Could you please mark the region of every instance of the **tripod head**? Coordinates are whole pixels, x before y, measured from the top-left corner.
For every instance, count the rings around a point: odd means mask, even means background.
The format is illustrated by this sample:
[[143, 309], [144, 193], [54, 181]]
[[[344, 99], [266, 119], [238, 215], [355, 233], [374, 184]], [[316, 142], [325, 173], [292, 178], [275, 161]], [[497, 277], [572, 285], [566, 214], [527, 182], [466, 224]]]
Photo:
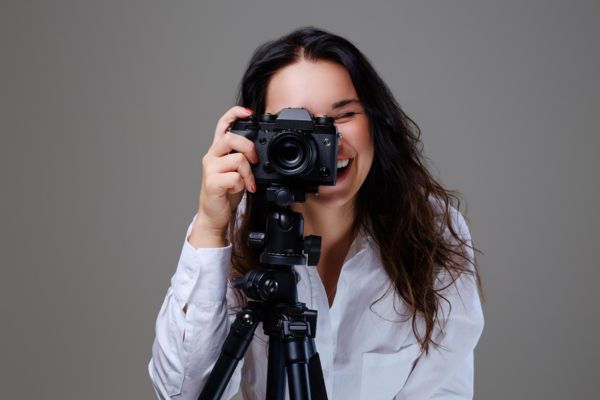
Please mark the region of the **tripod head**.
[[258, 249], [264, 249], [260, 257], [261, 264], [282, 265], [317, 265], [320, 255], [321, 237], [312, 235], [304, 238], [304, 220], [301, 214], [291, 210], [292, 202], [304, 202], [306, 198], [306, 192], [291, 189], [285, 186], [271, 186], [266, 188], [265, 199], [267, 203], [266, 228], [264, 232], [251, 232], [249, 236], [249, 246]]
[[[315, 236], [303, 237], [304, 229], [304, 221], [302, 215], [291, 210], [292, 202], [304, 202], [307, 194], [303, 191], [293, 190], [283, 186], [271, 186], [265, 189], [264, 197], [267, 204], [265, 218], [266, 222], [265, 231], [253, 231], [249, 234], [248, 243], [252, 248], [263, 250], [260, 256], [260, 261], [266, 268], [257, 269], [234, 281], [234, 286], [243, 290], [249, 298], [266, 301], [295, 302], [297, 295], [296, 283], [298, 279], [285, 279], [293, 269], [293, 265], [316, 265], [319, 261], [321, 245], [321, 237]], [[278, 271], [285, 272], [281, 275]]]

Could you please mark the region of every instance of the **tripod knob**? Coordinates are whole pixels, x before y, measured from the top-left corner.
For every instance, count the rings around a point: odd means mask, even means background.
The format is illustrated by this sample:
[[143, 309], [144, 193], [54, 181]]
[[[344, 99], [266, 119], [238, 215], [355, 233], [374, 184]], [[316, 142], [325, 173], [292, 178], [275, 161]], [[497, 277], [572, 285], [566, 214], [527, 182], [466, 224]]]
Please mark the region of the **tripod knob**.
[[265, 298], [267, 298], [277, 292], [279, 286], [278, 282], [274, 279], [267, 279], [263, 286], [263, 293], [265, 294]]
[[251, 327], [252, 326], [255, 324], [255, 319], [252, 313], [248, 312], [247, 312], [241, 316], [241, 321], [243, 325]]
[[307, 265], [312, 266], [316, 266], [320, 258], [321, 248], [321, 236], [309, 235], [304, 240], [304, 251], [307, 256]]
[[251, 232], [248, 237], [248, 243], [249, 247], [256, 249], [261, 249], [264, 247], [265, 243], [265, 233], [263, 232]]
[[277, 186], [273, 186], [266, 189], [266, 197], [267, 201], [274, 202], [277, 206], [282, 207], [289, 207], [294, 201], [294, 193], [286, 187]]

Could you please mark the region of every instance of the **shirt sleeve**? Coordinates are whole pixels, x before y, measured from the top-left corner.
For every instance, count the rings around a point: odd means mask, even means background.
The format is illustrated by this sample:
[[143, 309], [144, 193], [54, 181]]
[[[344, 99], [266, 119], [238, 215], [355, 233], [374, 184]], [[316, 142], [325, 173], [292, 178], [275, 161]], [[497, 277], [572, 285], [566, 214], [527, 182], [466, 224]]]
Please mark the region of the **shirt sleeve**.
[[[441, 300], [440, 307], [440, 315], [445, 323], [443, 331], [434, 332], [434, 339], [440, 346], [431, 346], [428, 355], [422, 355], [419, 359], [401, 391], [394, 399], [398, 400], [419, 399], [442, 400], [459, 400], [473, 399], [474, 349], [482, 333], [484, 322], [478, 287], [474, 274], [462, 273], [455, 283], [443, 290], [443, 295], [448, 301]], [[471, 238], [466, 222], [460, 213], [454, 209], [453, 219], [456, 223], [459, 235], [471, 246]], [[467, 248], [470, 260], [474, 263], [474, 255], [471, 248]]]
[[[230, 323], [236, 315], [228, 315], [228, 309], [236, 304], [232, 290], [228, 290], [228, 278], [230, 270], [231, 245], [221, 248], [208, 248], [196, 249], [187, 241], [193, 225], [193, 220], [187, 231], [179, 262], [156, 320], [155, 337], [152, 349], [152, 357], [148, 366], [149, 374], [158, 398], [163, 399], [197, 399], [220, 353], [221, 347], [227, 335]], [[241, 378], [241, 360], [222, 398], [229, 399], [237, 393]]]

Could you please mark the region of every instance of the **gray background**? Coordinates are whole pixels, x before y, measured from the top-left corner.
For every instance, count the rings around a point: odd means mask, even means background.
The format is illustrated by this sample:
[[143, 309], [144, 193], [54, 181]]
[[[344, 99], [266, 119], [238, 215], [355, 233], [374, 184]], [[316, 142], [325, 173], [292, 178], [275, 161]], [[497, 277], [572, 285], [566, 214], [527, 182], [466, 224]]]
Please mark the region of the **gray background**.
[[367, 54], [406, 110], [422, 127], [426, 153], [436, 174], [449, 187], [462, 191], [475, 244], [484, 252], [479, 258], [486, 294], [486, 328], [476, 352], [476, 399], [589, 399], [597, 397], [600, 320], [598, 286], [600, 275], [597, 258], [599, 215], [598, 140], [600, 5], [597, 1], [361, 1], [224, 1], [218, 2], [166, 1], [61, 1], [2, 1], [0, 8], [0, 56], [1, 298], [0, 385], [3, 398], [96, 399], [137, 399], [154, 397], [147, 373], [155, 319], [178, 258], [186, 228], [196, 209], [201, 159], [211, 139], [215, 121], [233, 102], [239, 79], [255, 46], [302, 25], [315, 25], [345, 35]]

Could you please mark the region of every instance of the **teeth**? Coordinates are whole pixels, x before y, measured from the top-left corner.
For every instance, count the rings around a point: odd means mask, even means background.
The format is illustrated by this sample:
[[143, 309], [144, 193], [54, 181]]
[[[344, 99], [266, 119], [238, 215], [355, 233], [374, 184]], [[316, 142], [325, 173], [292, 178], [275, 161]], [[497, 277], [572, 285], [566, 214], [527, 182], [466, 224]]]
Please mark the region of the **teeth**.
[[336, 166], [339, 170], [339, 168], [343, 168], [347, 166], [348, 165], [350, 160], [348, 159], [344, 159], [346, 160], [337, 160], [337, 164]]

